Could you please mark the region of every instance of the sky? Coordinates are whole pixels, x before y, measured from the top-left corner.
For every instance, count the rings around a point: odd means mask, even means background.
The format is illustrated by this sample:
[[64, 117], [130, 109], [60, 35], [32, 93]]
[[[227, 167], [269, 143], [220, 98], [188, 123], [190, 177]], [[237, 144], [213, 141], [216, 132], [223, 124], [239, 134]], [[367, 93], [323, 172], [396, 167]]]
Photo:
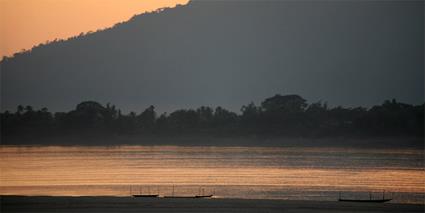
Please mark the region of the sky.
[[112, 26], [116, 23], [126, 21], [134, 15], [164, 7], [172, 7], [178, 4], [185, 4], [189, 0], [0, 0], [0, 57], [9, 56], [24, 49], [30, 49], [35, 45], [56, 39], [65, 39], [83, 32], [94, 31]]

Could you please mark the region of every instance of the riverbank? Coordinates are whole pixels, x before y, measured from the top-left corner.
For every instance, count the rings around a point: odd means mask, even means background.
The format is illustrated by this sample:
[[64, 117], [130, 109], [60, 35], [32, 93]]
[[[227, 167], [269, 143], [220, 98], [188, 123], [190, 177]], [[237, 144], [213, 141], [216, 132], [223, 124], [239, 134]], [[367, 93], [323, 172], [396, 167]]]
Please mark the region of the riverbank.
[[174, 213], [183, 212], [220, 212], [224, 213], [231, 212], [294, 212], [300, 213], [321, 212], [367, 212], [371, 213], [390, 212], [401, 212], [408, 213], [423, 212], [424, 205], [403, 204], [381, 203], [351, 203], [347, 202], [303, 201], [271, 200], [231, 199], [176, 199], [154, 198], [111, 197], [36, 197], [14, 196], [1, 196], [1, 212], [8, 213], [17, 212], [24, 212], [28, 213], [35, 212], [42, 212], [46, 213], [53, 212], [57, 213], [68, 212], [101, 212], [105, 213], [120, 212], [170, 212]]
[[393, 137], [334, 137], [323, 137], [319, 138], [309, 137], [286, 137], [249, 135], [243, 136], [218, 136], [202, 135], [180, 136], [165, 136], [153, 135], [149, 136], [135, 135], [106, 135], [88, 134], [86, 135], [67, 135], [51, 137], [32, 137], [24, 135], [13, 137], [2, 138], [1, 145], [30, 146], [115, 146], [130, 145], [153, 146], [217, 146], [224, 147], [233, 146], [256, 147], [331, 147], [354, 148], [377, 148], [418, 149], [422, 150], [424, 147], [423, 137], [409, 137], [405, 136]]

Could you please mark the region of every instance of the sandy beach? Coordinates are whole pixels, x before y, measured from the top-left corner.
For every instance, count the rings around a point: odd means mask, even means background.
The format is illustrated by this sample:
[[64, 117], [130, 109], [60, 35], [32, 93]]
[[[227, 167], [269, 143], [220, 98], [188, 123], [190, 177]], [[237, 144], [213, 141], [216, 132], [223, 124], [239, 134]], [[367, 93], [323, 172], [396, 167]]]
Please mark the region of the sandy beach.
[[413, 212], [424, 212], [424, 205], [419, 205], [405, 204], [355, 203], [334, 202], [306, 201], [263, 200], [235, 199], [176, 199], [154, 198], [111, 197], [36, 197], [14, 196], [1, 196], [1, 212], [9, 213], [10, 212], [45, 212], [43, 213], [56, 212], [62, 213], [69, 212], [102, 212], [106, 213], [111, 212], [227, 212], [296, 212], [300, 213], [321, 212], [370, 212], [374, 213], [383, 212], [402, 212], [406, 213]]

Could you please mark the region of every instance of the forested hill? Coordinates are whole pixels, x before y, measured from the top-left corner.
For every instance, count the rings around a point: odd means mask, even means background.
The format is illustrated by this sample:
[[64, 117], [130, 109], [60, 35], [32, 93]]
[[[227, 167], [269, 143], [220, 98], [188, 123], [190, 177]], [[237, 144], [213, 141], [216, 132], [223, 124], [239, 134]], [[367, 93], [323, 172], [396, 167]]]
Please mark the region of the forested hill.
[[33, 49], [2, 60], [1, 65], [1, 110], [13, 110], [20, 104], [37, 107], [48, 106], [53, 111], [70, 111], [80, 100], [97, 100], [103, 103], [112, 102], [122, 107], [123, 111], [141, 111], [139, 107], [154, 104], [160, 112], [182, 108], [192, 108], [203, 105], [219, 105], [235, 111], [242, 105], [250, 101], [260, 102], [262, 98], [274, 93], [291, 93], [302, 94], [311, 101], [318, 101], [317, 96], [327, 100], [334, 106], [370, 106], [383, 100], [393, 98], [409, 104], [423, 104], [423, 57], [423, 1], [391, 2], [366, 2], [336, 1], [322, 2], [308, 1], [193, 1], [186, 5], [139, 15], [126, 22], [105, 30], [81, 35], [67, 40], [60, 40], [37, 46]]

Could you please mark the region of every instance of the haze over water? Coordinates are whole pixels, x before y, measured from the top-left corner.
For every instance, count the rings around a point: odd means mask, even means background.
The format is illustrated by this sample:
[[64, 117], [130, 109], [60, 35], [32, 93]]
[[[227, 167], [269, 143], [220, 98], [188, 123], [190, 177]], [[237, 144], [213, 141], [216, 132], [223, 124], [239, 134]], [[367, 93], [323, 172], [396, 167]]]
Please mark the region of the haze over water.
[[102, 196], [130, 196], [130, 185], [133, 193], [158, 193], [162, 196], [171, 194], [172, 185], [175, 185], [175, 195], [190, 195], [199, 194], [202, 186], [205, 194], [214, 193], [217, 197], [232, 198], [252, 198], [306, 200], [337, 200], [339, 190], [344, 197], [369, 199], [369, 192], [373, 192], [374, 198], [382, 198], [382, 190], [387, 191], [386, 196], [395, 198], [392, 202], [403, 203], [423, 203], [425, 192], [423, 163], [424, 159], [422, 150], [406, 149], [373, 149], [321, 148], [225, 147], [140, 146], [94, 147], [59, 147], [51, 146], [37, 147], [1, 146], [0, 151], [0, 195]]

